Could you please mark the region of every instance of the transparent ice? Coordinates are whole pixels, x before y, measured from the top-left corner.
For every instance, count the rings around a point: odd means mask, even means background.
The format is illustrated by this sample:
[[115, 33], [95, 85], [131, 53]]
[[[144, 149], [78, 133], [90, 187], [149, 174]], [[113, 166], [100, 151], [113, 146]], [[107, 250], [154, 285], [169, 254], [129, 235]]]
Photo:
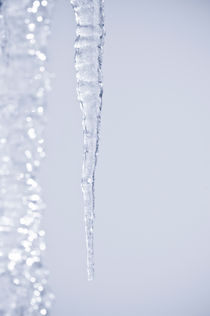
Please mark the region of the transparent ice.
[[[41, 225], [42, 218], [45, 207], [39, 182], [39, 168], [42, 159], [45, 155], [43, 134], [46, 116], [46, 95], [50, 87], [50, 76], [46, 69], [47, 52], [46, 54], [47, 40], [50, 30], [50, 14], [54, 0], [0, 0], [0, 316], [28, 316], [49, 315], [53, 297], [48, 288], [47, 282], [48, 272], [43, 264], [43, 251], [45, 250], [44, 231]], [[94, 275], [93, 242], [94, 210], [94, 186], [95, 172], [98, 150], [102, 100], [102, 77], [101, 70], [104, 30], [103, 0], [70, 0], [75, 12], [77, 25], [75, 47], [75, 61], [77, 81], [77, 91], [83, 115], [84, 149], [84, 157], [82, 177], [82, 186], [84, 202], [87, 254], [88, 279], [92, 280]]]
[[48, 290], [47, 281], [48, 272], [43, 265], [42, 253], [45, 249], [44, 232], [41, 226], [41, 220], [45, 207], [38, 178], [38, 173], [41, 161], [45, 154], [44, 150], [43, 129], [45, 124], [46, 94], [49, 88], [49, 75], [45, 69], [47, 39], [50, 30], [49, 17], [53, 0], [41, 1], [23, 0], [19, 1], [9, 0], [0, 0], [0, 7], [0, 316], [12, 316], [47, 315], [50, 309], [53, 296]]
[[70, 0], [74, 9], [77, 27], [76, 28], [75, 53], [75, 63], [77, 83], [77, 92], [83, 116], [83, 126], [84, 152], [82, 176], [82, 188], [84, 203], [85, 229], [86, 233], [87, 255], [87, 264], [88, 280], [94, 279], [94, 258], [93, 235], [95, 212], [95, 200], [94, 195], [95, 173], [99, 143], [99, 134], [101, 118], [102, 98], [103, 91], [102, 82], [102, 71], [101, 71], [104, 40], [104, 0]]

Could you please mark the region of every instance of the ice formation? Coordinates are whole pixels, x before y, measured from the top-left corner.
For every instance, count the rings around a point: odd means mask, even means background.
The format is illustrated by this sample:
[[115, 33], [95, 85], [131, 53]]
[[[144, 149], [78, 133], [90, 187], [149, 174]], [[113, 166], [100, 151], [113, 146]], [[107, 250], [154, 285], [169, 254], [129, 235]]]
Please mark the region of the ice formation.
[[99, 141], [99, 134], [101, 117], [102, 97], [103, 92], [102, 81], [102, 70], [101, 72], [104, 37], [104, 0], [70, 0], [74, 9], [76, 20], [75, 60], [76, 75], [77, 81], [77, 92], [83, 116], [84, 157], [83, 159], [82, 182], [82, 188], [84, 204], [85, 228], [86, 233], [87, 255], [87, 265], [88, 279], [91, 280], [94, 278], [94, 257], [93, 236], [94, 220], [95, 214], [94, 207], [95, 201], [94, 194], [95, 172], [97, 160]]
[[38, 173], [41, 161], [45, 154], [44, 149], [43, 130], [45, 121], [46, 101], [46, 93], [49, 87], [49, 76], [45, 68], [47, 38], [50, 30], [49, 17], [53, 0], [34, 1], [30, 0], [0, 0], [0, 7], [0, 316], [29, 316], [48, 315], [53, 297], [48, 290], [47, 281], [48, 272], [43, 265], [42, 253], [45, 248], [44, 232], [41, 226], [41, 220], [45, 206], [42, 199], [41, 190], [38, 179]]
[[[48, 272], [43, 264], [42, 254], [45, 249], [44, 232], [41, 225], [42, 218], [45, 207], [42, 197], [38, 174], [41, 161], [45, 155], [44, 146], [43, 131], [45, 124], [46, 100], [46, 94], [49, 89], [50, 77], [46, 69], [46, 53], [47, 39], [50, 32], [50, 16], [53, 0], [0, 0], [0, 165], [0, 316], [28, 316], [49, 315], [53, 296], [48, 288], [47, 281]], [[75, 47], [75, 61], [77, 81], [77, 91], [83, 115], [84, 149], [84, 159], [82, 177], [82, 186], [84, 202], [87, 253], [88, 279], [92, 280], [94, 275], [93, 242], [94, 210], [94, 184], [95, 172], [98, 150], [102, 100], [102, 77], [101, 70], [104, 30], [103, 0], [71, 0], [75, 12], [77, 25]]]

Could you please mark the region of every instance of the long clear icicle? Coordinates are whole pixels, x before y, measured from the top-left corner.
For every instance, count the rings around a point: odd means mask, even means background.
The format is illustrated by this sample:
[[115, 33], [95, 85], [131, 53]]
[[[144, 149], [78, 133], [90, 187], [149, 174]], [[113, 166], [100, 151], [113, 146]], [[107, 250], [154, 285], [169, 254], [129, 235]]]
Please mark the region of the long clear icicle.
[[46, 49], [47, 39], [50, 31], [49, 20], [53, 0], [44, 1], [24, 0], [19, 1], [13, 0], [0, 0], [0, 7], [0, 316], [33, 316], [48, 315], [53, 297], [48, 290], [47, 280], [48, 272], [43, 264], [43, 251], [45, 247], [44, 232], [42, 228], [42, 218], [45, 205], [42, 199], [42, 194], [38, 176], [40, 163], [44, 155], [44, 147], [43, 132], [45, 124], [46, 96], [49, 84], [49, 76], [46, 70]]
[[99, 134], [101, 117], [102, 97], [103, 92], [102, 81], [102, 73], [101, 69], [102, 63], [102, 56], [104, 40], [104, 0], [70, 0], [75, 13], [76, 21], [75, 62], [77, 85], [77, 92], [83, 116], [83, 122], [84, 152], [82, 176], [82, 188], [84, 203], [84, 212], [87, 250], [87, 264], [88, 280], [94, 279], [94, 260], [93, 231], [95, 214], [94, 207], [95, 201], [94, 194], [95, 172], [97, 160], [99, 141]]

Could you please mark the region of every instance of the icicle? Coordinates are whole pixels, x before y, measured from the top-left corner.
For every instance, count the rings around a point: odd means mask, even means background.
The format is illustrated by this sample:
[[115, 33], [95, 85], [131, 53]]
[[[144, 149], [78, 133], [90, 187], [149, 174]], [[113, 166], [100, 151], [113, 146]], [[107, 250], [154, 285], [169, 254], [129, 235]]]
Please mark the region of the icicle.
[[46, 43], [49, 32], [49, 16], [52, 0], [45, 1], [23, 0], [19, 1], [11, 0], [0, 0], [0, 7], [0, 146], [0, 316], [28, 316], [49, 315], [52, 296], [48, 290], [47, 281], [48, 272], [43, 265], [42, 254], [45, 248], [44, 233], [41, 226], [42, 215], [45, 208], [38, 179], [38, 172], [41, 161], [44, 156], [43, 129], [45, 124], [46, 94], [49, 84], [49, 75], [45, 69], [46, 51]]
[[96, 166], [99, 142], [99, 134], [101, 117], [102, 97], [103, 90], [102, 85], [102, 75], [101, 71], [102, 59], [102, 54], [104, 39], [104, 0], [70, 0], [75, 13], [77, 27], [76, 28], [75, 53], [75, 63], [77, 83], [77, 92], [83, 116], [84, 155], [82, 177], [82, 188], [84, 203], [84, 210], [87, 252], [87, 264], [88, 280], [94, 279], [94, 259], [93, 236], [94, 216], [95, 218], [94, 203], [95, 203], [94, 194], [95, 170]]

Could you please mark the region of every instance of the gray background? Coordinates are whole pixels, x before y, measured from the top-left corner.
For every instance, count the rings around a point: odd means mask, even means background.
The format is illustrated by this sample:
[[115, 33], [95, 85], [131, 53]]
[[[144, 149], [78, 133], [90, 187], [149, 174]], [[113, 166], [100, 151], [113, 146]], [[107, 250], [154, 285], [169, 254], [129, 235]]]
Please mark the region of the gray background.
[[52, 34], [49, 45], [50, 61], [50, 70], [56, 74], [51, 95], [49, 96], [48, 125], [46, 129], [47, 157], [42, 167], [41, 179], [48, 208], [44, 220], [47, 233], [47, 247], [46, 260], [51, 271], [51, 284], [57, 298], [52, 316], [117, 316], [210, 316], [210, 311], [210, 136], [210, 1], [206, 0], [135, 0], [106, 0], [106, 28], [107, 32], [104, 59], [104, 101], [100, 153], [96, 183], [96, 220], [95, 231], [96, 277], [94, 282], [88, 284], [86, 276], [86, 260], [80, 180], [82, 156], [81, 112], [76, 99], [74, 69], [73, 65], [75, 28], [74, 15], [68, 0], [57, 0], [53, 17]]

